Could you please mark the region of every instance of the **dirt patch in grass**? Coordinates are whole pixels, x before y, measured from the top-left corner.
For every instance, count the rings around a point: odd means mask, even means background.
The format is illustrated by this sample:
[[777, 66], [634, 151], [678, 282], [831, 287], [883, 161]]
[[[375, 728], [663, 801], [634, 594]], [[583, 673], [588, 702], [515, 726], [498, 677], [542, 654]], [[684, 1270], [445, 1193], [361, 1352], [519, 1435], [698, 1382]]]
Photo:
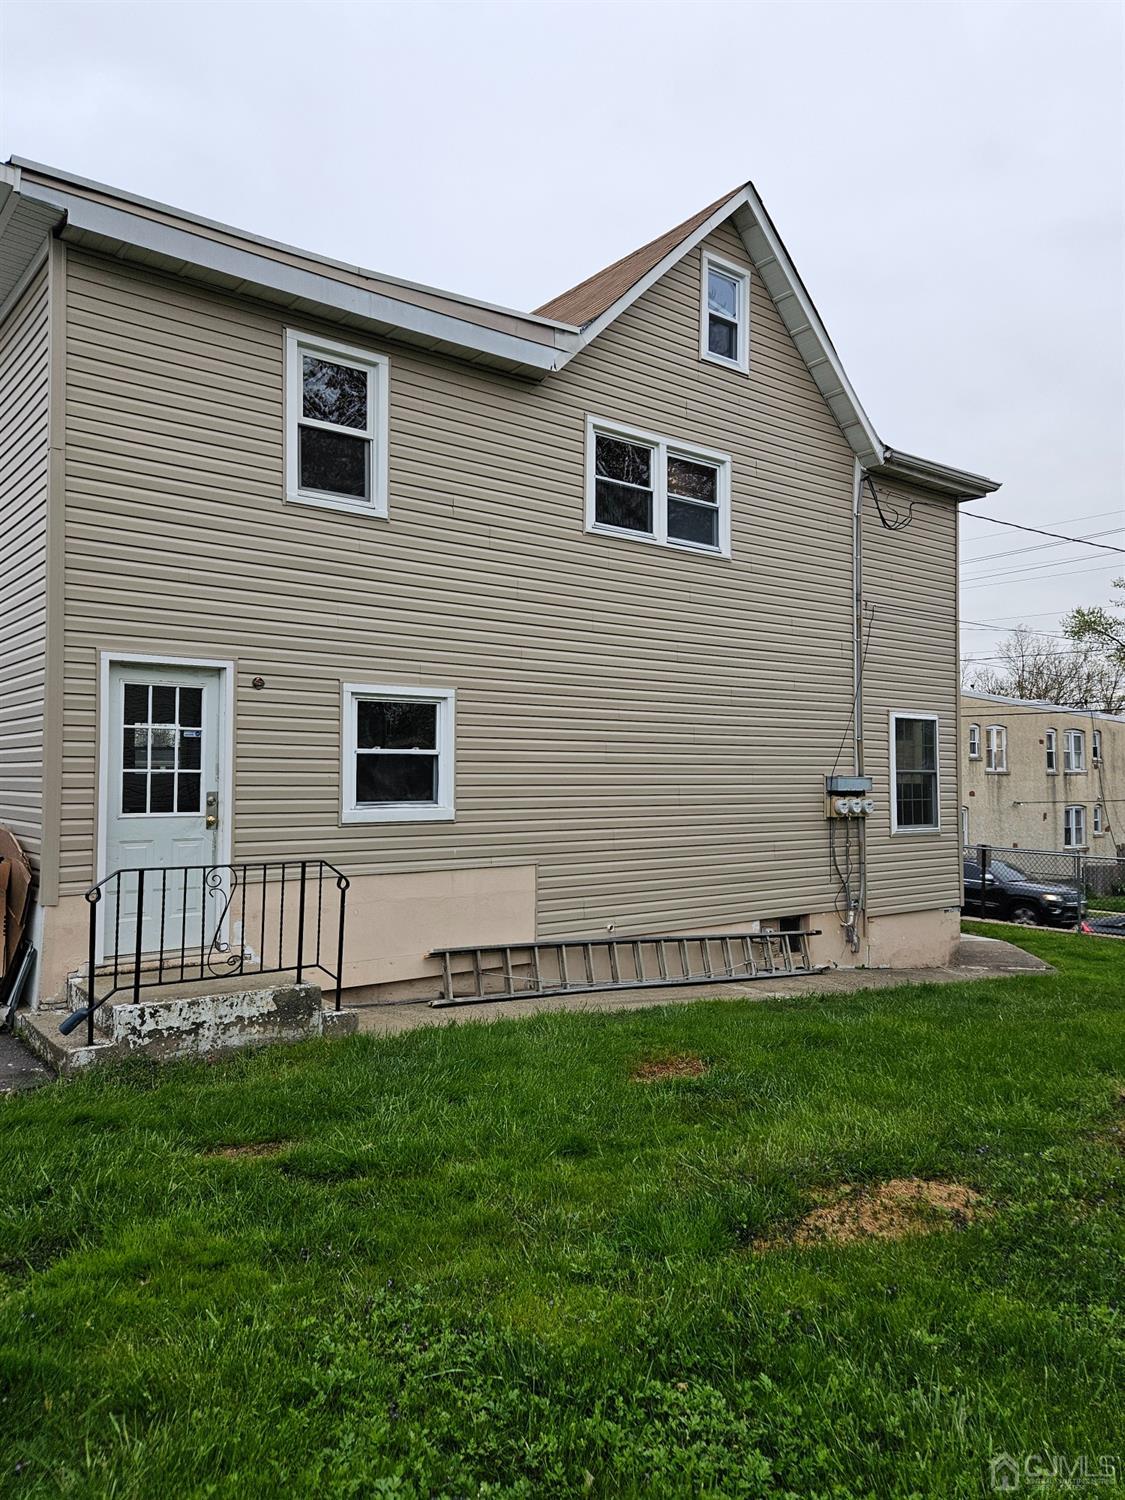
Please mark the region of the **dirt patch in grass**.
[[983, 1199], [975, 1190], [958, 1183], [909, 1178], [868, 1186], [843, 1185], [825, 1193], [826, 1202], [804, 1217], [786, 1237], [756, 1241], [755, 1249], [774, 1249], [789, 1245], [808, 1247], [826, 1243], [845, 1244], [865, 1239], [894, 1239], [963, 1227], [986, 1212]]
[[248, 1159], [270, 1157], [280, 1154], [289, 1149], [291, 1143], [287, 1141], [268, 1141], [216, 1147], [206, 1150], [203, 1154], [210, 1158], [235, 1159]]
[[638, 1083], [652, 1083], [675, 1079], [701, 1077], [709, 1071], [708, 1066], [701, 1058], [693, 1054], [676, 1054], [666, 1057], [646, 1060], [638, 1064], [630, 1075], [631, 1081]]

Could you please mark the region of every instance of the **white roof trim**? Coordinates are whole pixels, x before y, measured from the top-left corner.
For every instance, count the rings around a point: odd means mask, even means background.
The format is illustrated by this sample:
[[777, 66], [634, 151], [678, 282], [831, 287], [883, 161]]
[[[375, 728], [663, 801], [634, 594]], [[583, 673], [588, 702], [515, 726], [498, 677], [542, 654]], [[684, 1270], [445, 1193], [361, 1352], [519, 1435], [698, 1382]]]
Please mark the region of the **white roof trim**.
[[401, 330], [420, 339], [504, 361], [542, 375], [560, 367], [563, 355], [555, 346], [496, 330], [309, 270], [139, 215], [44, 185], [29, 185], [25, 178], [20, 195], [54, 207], [67, 215], [64, 239], [88, 236], [110, 247], [126, 245], [151, 254], [173, 267], [191, 265], [225, 279], [229, 290], [253, 289], [283, 298], [286, 306], [314, 312], [319, 308], [386, 329]]
[[1125, 723], [1125, 715], [1117, 715], [1094, 709], [1070, 707], [1060, 705], [1044, 700], [1029, 700], [1003, 695], [991, 694], [963, 688], [960, 695], [962, 702], [967, 701], [1007, 705], [1015, 709], [1047, 710], [1056, 715], [1067, 716], [1089, 720], [1094, 719], [1112, 723]]

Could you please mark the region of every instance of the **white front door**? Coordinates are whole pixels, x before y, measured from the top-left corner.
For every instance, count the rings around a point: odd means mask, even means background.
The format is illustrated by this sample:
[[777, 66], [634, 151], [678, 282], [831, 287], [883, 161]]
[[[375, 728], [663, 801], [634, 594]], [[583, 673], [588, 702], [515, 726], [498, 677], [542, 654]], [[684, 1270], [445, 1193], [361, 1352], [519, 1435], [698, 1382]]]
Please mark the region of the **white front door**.
[[104, 875], [130, 871], [103, 889], [102, 953], [108, 958], [135, 952], [140, 869], [146, 872], [140, 950], [148, 952], [206, 948], [214, 939], [224, 906], [225, 868], [215, 871], [220, 849], [222, 767], [220, 670], [187, 666], [116, 663], [110, 666], [108, 701], [108, 757], [103, 769], [106, 828]]

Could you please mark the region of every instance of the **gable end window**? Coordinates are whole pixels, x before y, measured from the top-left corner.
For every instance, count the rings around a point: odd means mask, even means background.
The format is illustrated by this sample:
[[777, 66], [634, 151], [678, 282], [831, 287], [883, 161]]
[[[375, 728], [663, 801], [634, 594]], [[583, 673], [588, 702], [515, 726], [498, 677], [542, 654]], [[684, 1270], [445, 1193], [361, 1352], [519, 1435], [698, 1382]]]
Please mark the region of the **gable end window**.
[[454, 816], [454, 690], [344, 683], [343, 691], [342, 759], [341, 776], [341, 822], [387, 822], [452, 820]]
[[929, 714], [891, 713], [891, 731], [892, 833], [940, 831], [940, 798], [938, 756], [938, 716]]
[[968, 742], [968, 755], [970, 760], [977, 760], [981, 758], [981, 730], [979, 724], [973, 723], [969, 725]]
[[1086, 771], [1085, 750], [1085, 732], [1080, 730], [1067, 730], [1064, 737], [1064, 747], [1063, 768], [1065, 773], [1081, 773]]
[[985, 768], [987, 772], [1002, 773], [1007, 772], [1007, 732], [1004, 726], [991, 725], [986, 728], [986, 749]]
[[1084, 805], [1068, 806], [1064, 810], [1064, 847], [1071, 848], [1080, 848], [1086, 845], [1086, 809]]
[[586, 530], [688, 550], [730, 555], [730, 456], [630, 428], [587, 417]]
[[701, 292], [701, 358], [744, 373], [749, 373], [749, 273], [743, 269], [705, 253], [702, 257]]
[[1057, 758], [1057, 731], [1053, 729], [1048, 729], [1045, 736], [1046, 748], [1046, 773], [1051, 774], [1057, 774], [1058, 769]]
[[289, 330], [286, 334], [285, 392], [286, 418], [286, 499], [291, 502], [335, 508], [368, 515], [387, 515], [387, 425], [389, 361], [383, 356], [340, 343]]

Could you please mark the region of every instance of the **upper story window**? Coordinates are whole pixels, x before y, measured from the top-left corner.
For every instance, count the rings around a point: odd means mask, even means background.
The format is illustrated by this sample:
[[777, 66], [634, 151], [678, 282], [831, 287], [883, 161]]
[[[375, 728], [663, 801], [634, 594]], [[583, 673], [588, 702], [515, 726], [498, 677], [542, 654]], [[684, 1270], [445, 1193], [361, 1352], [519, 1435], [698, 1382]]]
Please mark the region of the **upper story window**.
[[288, 330], [286, 336], [286, 500], [380, 516], [387, 514], [387, 425], [389, 361], [382, 356], [336, 342]]
[[588, 530], [691, 550], [730, 555], [730, 456], [588, 417], [586, 523]]
[[986, 771], [997, 773], [1007, 772], [1007, 729], [1003, 726], [993, 725], [986, 728]]
[[701, 358], [744, 372], [749, 372], [749, 274], [744, 270], [704, 252], [702, 261]]
[[1095, 804], [1093, 808], [1092, 819], [1092, 831], [1094, 835], [1099, 836], [1103, 835], [1105, 831], [1104, 812], [1102, 804]]
[[968, 755], [971, 760], [981, 759], [981, 729], [979, 724], [973, 723], [969, 725], [968, 740]]
[[341, 822], [451, 820], [454, 816], [454, 690], [345, 683], [343, 692], [342, 775]]
[[1071, 773], [1085, 772], [1086, 768], [1085, 753], [1085, 733], [1081, 730], [1066, 730], [1064, 738], [1064, 772]]
[[1046, 770], [1048, 774], [1056, 774], [1058, 769], [1057, 760], [1057, 731], [1053, 729], [1048, 729], [1045, 735], [1046, 757]]
[[1064, 846], [1070, 848], [1077, 848], [1084, 847], [1086, 843], [1086, 811], [1085, 806], [1077, 805], [1064, 808]]
[[938, 717], [930, 714], [891, 713], [892, 803], [892, 832], [931, 832], [939, 830]]
[[1091, 739], [1091, 760], [1093, 765], [1100, 765], [1102, 761], [1102, 732], [1098, 729], [1093, 729]]

